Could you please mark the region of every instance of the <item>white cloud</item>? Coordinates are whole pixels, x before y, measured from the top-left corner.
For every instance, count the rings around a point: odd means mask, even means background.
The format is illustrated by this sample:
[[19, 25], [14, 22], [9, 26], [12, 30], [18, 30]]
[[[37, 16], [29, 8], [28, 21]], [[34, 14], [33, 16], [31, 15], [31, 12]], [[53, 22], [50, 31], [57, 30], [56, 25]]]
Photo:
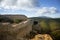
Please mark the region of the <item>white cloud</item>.
[[57, 11], [58, 10], [54, 7], [50, 7], [52, 8], [49, 8], [50, 13], [56, 13]]
[[[38, 3], [36, 3], [34, 4], [34, 2], [37, 2], [33, 0], [0, 0], [0, 7], [4, 8], [4, 9], [29, 9], [29, 8], [31, 9], [34, 8], [36, 5], [38, 5]], [[38, 1], [37, 1], [38, 2]]]
[[57, 13], [57, 9], [54, 7], [43, 7], [39, 9], [38, 8], [37, 14], [41, 14], [39, 15], [44, 14], [53, 14]]
[[[4, 13], [2, 14], [1, 12], [1, 15], [16, 15], [21, 13]], [[22, 13], [21, 15], [23, 15]]]
[[[36, 8], [37, 7], [41, 5], [38, 3], [41, 3], [37, 0], [0, 0], [0, 9], [2, 9], [3, 8], [6, 12], [5, 8], [6, 9], [9, 9], [13, 11], [18, 10], [23, 10], [27, 11], [32, 12], [35, 16], [40, 16], [48, 14], [53, 14], [57, 13], [57, 9], [54, 7], [48, 7]], [[9, 14], [13, 14], [11, 13], [6, 13]], [[7, 11], [8, 11], [9, 10], [7, 10]], [[35, 13], [33, 13], [33, 12], [34, 12]], [[4, 14], [5, 14], [5, 13], [4, 12]], [[16, 14], [16, 13], [15, 12], [15, 14]]]
[[48, 11], [47, 7], [43, 7], [43, 8], [38, 9], [37, 13], [42, 14], [43, 13], [47, 13]]

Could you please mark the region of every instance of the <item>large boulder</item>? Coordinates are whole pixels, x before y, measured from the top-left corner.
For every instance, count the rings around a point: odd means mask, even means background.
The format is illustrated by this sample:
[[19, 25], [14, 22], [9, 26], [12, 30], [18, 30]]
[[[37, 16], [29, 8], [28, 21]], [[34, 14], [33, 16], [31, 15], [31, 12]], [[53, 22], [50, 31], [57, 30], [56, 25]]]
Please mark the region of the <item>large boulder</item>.
[[36, 35], [33, 39], [30, 40], [53, 40], [50, 35], [46, 34], [40, 34]]

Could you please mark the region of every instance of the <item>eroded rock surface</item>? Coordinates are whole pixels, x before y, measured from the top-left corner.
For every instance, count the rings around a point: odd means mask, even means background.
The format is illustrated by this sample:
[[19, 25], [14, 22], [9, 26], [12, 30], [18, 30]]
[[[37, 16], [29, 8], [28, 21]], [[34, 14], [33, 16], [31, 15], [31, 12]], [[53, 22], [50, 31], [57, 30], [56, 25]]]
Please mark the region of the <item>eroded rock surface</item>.
[[30, 40], [53, 40], [51, 36], [47, 34], [40, 34], [36, 35], [33, 39]]
[[13, 27], [13, 25], [9, 23], [0, 23], [0, 40], [23, 40], [26, 35], [30, 33], [31, 30], [32, 32], [32, 21], [31, 20], [27, 20], [18, 24]]

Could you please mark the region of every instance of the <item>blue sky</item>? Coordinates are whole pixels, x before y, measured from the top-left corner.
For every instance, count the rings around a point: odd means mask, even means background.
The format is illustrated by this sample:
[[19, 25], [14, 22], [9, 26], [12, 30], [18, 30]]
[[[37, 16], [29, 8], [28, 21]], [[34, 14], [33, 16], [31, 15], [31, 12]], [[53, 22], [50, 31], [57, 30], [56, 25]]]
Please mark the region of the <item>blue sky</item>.
[[21, 15], [19, 14], [26, 15], [28, 17], [32, 17], [45, 16], [55, 18], [60, 18], [60, 0], [0, 0], [0, 14], [12, 14], [10, 15], [15, 14]]

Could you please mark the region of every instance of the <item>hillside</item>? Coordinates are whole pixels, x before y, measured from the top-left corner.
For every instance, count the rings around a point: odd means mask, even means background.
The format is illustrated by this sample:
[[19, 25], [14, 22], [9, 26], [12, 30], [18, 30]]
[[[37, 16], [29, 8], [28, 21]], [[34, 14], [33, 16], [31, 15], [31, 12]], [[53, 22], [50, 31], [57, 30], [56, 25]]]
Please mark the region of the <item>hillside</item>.
[[[13, 40], [13, 39], [15, 40], [20, 40], [21, 37], [23, 37], [24, 40], [26, 39], [28, 40], [28, 39], [34, 39], [35, 40], [35, 36], [38, 35], [36, 38], [39, 36], [40, 37], [43, 35], [43, 37], [45, 37], [45, 39], [47, 39], [48, 40], [47, 38], [46, 38], [49, 35], [50, 37], [54, 38], [52, 40], [60, 40], [59, 36], [60, 37], [60, 18], [50, 18], [50, 17], [32, 17], [32, 18], [28, 18], [25, 15], [0, 15], [0, 40], [2, 40], [1, 36], [3, 36], [3, 38], [5, 38], [5, 39], [3, 39], [4, 40], [6, 39], [5, 36], [9, 36], [8, 40], [12, 39]], [[45, 36], [44, 34], [49, 34], [46, 37]], [[17, 39], [14, 39], [16, 37]], [[4, 33], [6, 33], [4, 34]], [[10, 38], [10, 37], [12, 37]], [[6, 35], [5, 35], [6, 34]], [[39, 34], [39, 35], [38, 34]], [[49, 40], [50, 40], [50, 39]]]
[[15, 23], [19, 23], [19, 22], [27, 20], [27, 17], [24, 15], [0, 15], [0, 22], [6, 22]]
[[55, 40], [60, 40], [59, 36], [60, 38], [60, 18], [55, 18], [43, 17], [34, 17], [29, 19], [33, 19], [35, 25], [33, 25], [33, 31], [36, 35], [38, 33], [41, 34], [50, 34], [53, 38]]
[[[30, 33], [31, 30], [32, 32], [32, 26], [33, 22], [29, 19], [26, 19], [28, 18], [22, 15], [16, 16], [18, 15], [2, 15], [4, 16], [0, 16], [0, 40], [24, 40], [28, 38], [25, 38], [26, 35]], [[12, 21], [11, 19], [12, 17]]]

